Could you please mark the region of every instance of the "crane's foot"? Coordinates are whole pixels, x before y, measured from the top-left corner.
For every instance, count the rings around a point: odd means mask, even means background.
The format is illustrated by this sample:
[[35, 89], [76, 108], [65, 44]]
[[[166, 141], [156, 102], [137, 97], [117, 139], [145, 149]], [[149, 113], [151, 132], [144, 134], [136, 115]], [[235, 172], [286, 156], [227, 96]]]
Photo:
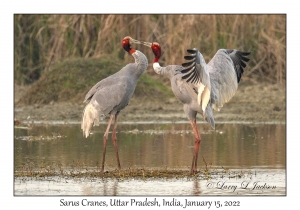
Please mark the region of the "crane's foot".
[[192, 168], [190, 172], [190, 175], [193, 175], [198, 173], [197, 169]]
[[197, 157], [199, 156], [195, 155], [193, 157], [192, 164], [190, 172], [191, 175], [193, 175], [197, 173]]

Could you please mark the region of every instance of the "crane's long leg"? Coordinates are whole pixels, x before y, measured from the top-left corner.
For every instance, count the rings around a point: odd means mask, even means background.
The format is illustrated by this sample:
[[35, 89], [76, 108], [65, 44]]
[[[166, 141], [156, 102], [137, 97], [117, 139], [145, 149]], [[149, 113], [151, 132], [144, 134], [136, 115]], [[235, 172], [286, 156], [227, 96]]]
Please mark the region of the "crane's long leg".
[[110, 119], [109, 119], [107, 127], [105, 133], [103, 137], [103, 154], [102, 167], [101, 171], [103, 172], [104, 170], [105, 156], [106, 152], [106, 144], [108, 137], [109, 130], [111, 125], [112, 120], [114, 116], [115, 115], [110, 115]]
[[117, 120], [118, 114], [115, 114], [114, 127], [113, 126], [112, 138], [116, 154], [118, 166], [119, 171], [121, 168], [119, 158], [118, 152], [117, 141], [116, 133], [117, 127]]
[[194, 136], [194, 152], [193, 157], [191, 170], [191, 174], [196, 173], [197, 169], [197, 164], [198, 154], [200, 146], [201, 139], [199, 134], [198, 131], [197, 127], [196, 120], [190, 120], [191, 125], [193, 130]]

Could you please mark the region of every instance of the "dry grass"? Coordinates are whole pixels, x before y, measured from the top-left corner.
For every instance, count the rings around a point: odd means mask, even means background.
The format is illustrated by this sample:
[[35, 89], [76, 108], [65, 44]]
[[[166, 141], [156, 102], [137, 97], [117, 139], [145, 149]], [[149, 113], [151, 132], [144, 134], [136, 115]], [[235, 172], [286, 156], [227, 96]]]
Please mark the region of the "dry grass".
[[67, 169], [63, 168], [62, 165], [58, 164], [56, 165], [40, 166], [37, 168], [29, 163], [25, 164], [14, 171], [14, 177], [28, 177], [37, 178], [41, 179], [51, 177], [78, 178], [109, 178], [121, 180], [132, 179], [132, 178], [139, 179], [147, 180], [152, 179], [173, 179], [194, 178], [202, 180], [206, 180], [220, 178], [241, 178], [248, 177], [253, 175], [251, 171], [247, 170], [231, 170], [227, 168], [218, 168], [206, 165], [205, 167], [199, 169], [196, 174], [190, 174], [190, 170], [174, 169], [162, 169], [130, 168], [119, 170], [112, 170], [101, 172], [99, 167], [91, 168], [87, 169], [82, 165], [74, 165]]
[[249, 170], [232, 170], [228, 168], [212, 166], [212, 163], [208, 164], [202, 156], [203, 165], [205, 166], [199, 168], [196, 174], [190, 174], [190, 169], [181, 169], [153, 168], [128, 168], [120, 170], [115, 169], [111, 170], [106, 170], [103, 172], [101, 172], [98, 161], [95, 167], [88, 167], [82, 162], [78, 160], [73, 162], [72, 164], [64, 167], [61, 162], [49, 164], [51, 165], [45, 164], [42, 160], [37, 166], [28, 159], [27, 158], [23, 165], [15, 168], [14, 173], [14, 177], [26, 177], [37, 178], [41, 179], [50, 177], [79, 178], [110, 178], [122, 180], [131, 179], [133, 178], [138, 179], [169, 179], [194, 178], [198, 179], [205, 180], [220, 178], [236, 178], [252, 177], [253, 173]]
[[[162, 45], [163, 55], [161, 62], [165, 65], [174, 64], [180, 64], [184, 61], [183, 57], [186, 53], [186, 49], [196, 47], [202, 52], [208, 62], [219, 48], [227, 48], [244, 50], [252, 52], [251, 56], [250, 67], [245, 73], [245, 78], [251, 80], [259, 79], [272, 83], [285, 85], [286, 65], [286, 14], [260, 15], [193, 15], [187, 14], [177, 15], [115, 15], [85, 15], [81, 14], [75, 15], [32, 15], [16, 14], [14, 17], [15, 37], [14, 49], [15, 55], [14, 67], [15, 79], [18, 84], [28, 84], [37, 80], [44, 72], [49, 70], [52, 63], [66, 58], [81, 57], [100, 57], [108, 53], [113, 61], [116, 57], [127, 61], [131, 60], [121, 47], [120, 43], [122, 38], [129, 35], [138, 40], [157, 41]], [[151, 50], [143, 46], [134, 46], [147, 54], [150, 64], [153, 56]]]

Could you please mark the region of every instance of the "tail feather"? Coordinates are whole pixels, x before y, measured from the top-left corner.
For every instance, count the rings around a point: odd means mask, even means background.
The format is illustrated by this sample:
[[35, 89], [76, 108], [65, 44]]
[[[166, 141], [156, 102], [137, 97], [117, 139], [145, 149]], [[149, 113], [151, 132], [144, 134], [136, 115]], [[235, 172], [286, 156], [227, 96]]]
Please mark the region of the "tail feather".
[[98, 113], [97, 111], [92, 104], [88, 104], [85, 108], [83, 114], [81, 126], [82, 131], [83, 129], [83, 134], [86, 138], [88, 137], [92, 126], [93, 126], [94, 122], [95, 121], [99, 121], [98, 117]]
[[204, 113], [204, 118], [211, 126], [215, 131], [215, 123], [211, 107], [209, 105], [208, 107], [207, 105], [206, 110]]

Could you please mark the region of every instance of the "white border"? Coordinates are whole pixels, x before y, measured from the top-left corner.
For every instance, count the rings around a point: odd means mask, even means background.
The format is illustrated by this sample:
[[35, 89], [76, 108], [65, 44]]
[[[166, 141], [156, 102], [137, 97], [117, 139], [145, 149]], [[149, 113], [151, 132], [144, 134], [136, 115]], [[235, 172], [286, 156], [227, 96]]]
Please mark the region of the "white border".
[[[1, 157], [1, 183], [0, 187], [1, 205], [7, 208], [2, 209], [14, 209], [15, 207], [35, 209], [57, 209], [59, 206], [59, 200], [64, 197], [13, 197], [13, 131], [13, 87], [13, 14], [18, 13], [113, 13], [127, 14], [125, 13], [146, 13], [150, 14], [157, 13], [163, 14], [170, 13], [182, 14], [183, 13], [207, 13], [211, 14], [220, 13], [238, 13], [256, 14], [277, 13], [287, 14], [287, 99], [288, 103], [287, 112], [287, 158], [288, 162], [287, 167], [287, 197], [282, 197], [262, 196], [257, 197], [253, 196], [239, 197], [200, 197], [204, 200], [240, 200], [242, 204], [241, 209], [253, 209], [253, 207], [269, 209], [276, 207], [282, 209], [292, 205], [298, 206], [298, 197], [296, 193], [299, 189], [299, 181], [298, 177], [299, 167], [298, 163], [299, 155], [298, 121], [299, 114], [298, 110], [299, 84], [299, 36], [299, 11], [296, 3], [285, 2], [281, 1], [243, 1], [239, 0], [231, 1], [204, 1], [196, 0], [171, 2], [169, 1], [150, 1], [146, 2], [133, 0], [125, 1], [79, 1], [75, 0], [71, 1], [54, 0], [50, 1], [33, 0], [19, 1], [4, 1], [1, 5], [1, 16], [0, 20], [1, 32], [1, 72], [1, 114], [2, 118], [1, 123], [1, 149], [0, 153]], [[68, 197], [67, 199], [81, 200], [86, 197]], [[142, 208], [125, 207], [124, 209], [140, 209]], [[76, 207], [76, 209], [86, 209], [86, 207]], [[109, 200], [109, 197], [102, 198]], [[159, 200], [164, 197], [158, 197]]]

